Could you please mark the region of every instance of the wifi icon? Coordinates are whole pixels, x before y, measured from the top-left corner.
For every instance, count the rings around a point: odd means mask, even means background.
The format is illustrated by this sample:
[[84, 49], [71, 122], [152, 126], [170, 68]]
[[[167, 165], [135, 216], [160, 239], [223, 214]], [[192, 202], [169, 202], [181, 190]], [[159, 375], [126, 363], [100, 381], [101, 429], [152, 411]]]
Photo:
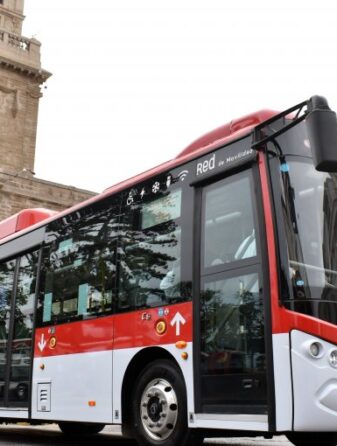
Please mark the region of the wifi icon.
[[178, 174], [178, 178], [182, 181], [184, 181], [184, 180], [188, 174], [189, 172], [188, 170], [184, 170], [182, 171]]

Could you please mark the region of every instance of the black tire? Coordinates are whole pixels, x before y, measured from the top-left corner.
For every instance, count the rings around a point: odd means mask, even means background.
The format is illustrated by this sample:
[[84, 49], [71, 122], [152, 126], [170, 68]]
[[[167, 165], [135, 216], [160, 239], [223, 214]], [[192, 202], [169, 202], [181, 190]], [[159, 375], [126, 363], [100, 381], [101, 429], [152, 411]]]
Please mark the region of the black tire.
[[72, 436], [79, 436], [92, 435], [96, 434], [100, 432], [105, 428], [105, 424], [95, 423], [91, 423], [69, 422], [59, 422], [58, 424], [60, 429], [64, 434]]
[[180, 371], [176, 365], [171, 361], [167, 360], [157, 360], [147, 365], [137, 378], [136, 383], [134, 387], [133, 398], [131, 405], [132, 425], [133, 435], [140, 446], [192, 446], [202, 445], [203, 439], [193, 430], [187, 428], [187, 413], [186, 390], [184, 380]]
[[328, 433], [306, 432], [292, 432], [285, 435], [288, 439], [293, 445], [298, 446], [337, 446], [337, 433]]

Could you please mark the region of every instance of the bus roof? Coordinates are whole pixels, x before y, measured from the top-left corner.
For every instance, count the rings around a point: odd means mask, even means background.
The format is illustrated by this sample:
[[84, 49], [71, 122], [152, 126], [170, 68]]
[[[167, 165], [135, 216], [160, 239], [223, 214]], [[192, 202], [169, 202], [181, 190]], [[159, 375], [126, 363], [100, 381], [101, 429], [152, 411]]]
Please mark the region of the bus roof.
[[133, 184], [143, 181], [166, 170], [171, 169], [220, 147], [233, 141], [248, 135], [256, 126], [278, 114], [278, 112], [269, 110], [262, 110], [232, 121], [209, 132], [196, 140], [188, 146], [173, 159], [127, 180], [120, 182], [97, 195], [60, 212], [40, 208], [34, 209], [26, 209], [0, 222], [0, 245], [14, 237], [20, 232], [24, 233], [43, 225], [50, 221], [98, 201], [103, 198], [133, 186]]
[[262, 110], [257, 112], [256, 112], [234, 120], [209, 132], [201, 137], [197, 139], [184, 149], [176, 158], [176, 160], [186, 155], [195, 153], [204, 148], [216, 144], [222, 145], [232, 139], [240, 137], [240, 132], [248, 133], [253, 128], [263, 122], [278, 114], [278, 112], [267, 110]]

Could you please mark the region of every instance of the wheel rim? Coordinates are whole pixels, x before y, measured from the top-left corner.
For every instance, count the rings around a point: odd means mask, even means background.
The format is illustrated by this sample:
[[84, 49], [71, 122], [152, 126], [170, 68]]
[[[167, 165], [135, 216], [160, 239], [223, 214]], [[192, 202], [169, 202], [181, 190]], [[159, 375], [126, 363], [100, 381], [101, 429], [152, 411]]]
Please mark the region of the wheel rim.
[[170, 383], [163, 379], [157, 379], [150, 382], [142, 393], [140, 411], [141, 421], [144, 429], [151, 439], [158, 440], [165, 440], [173, 433], [178, 417], [178, 402], [176, 392]]

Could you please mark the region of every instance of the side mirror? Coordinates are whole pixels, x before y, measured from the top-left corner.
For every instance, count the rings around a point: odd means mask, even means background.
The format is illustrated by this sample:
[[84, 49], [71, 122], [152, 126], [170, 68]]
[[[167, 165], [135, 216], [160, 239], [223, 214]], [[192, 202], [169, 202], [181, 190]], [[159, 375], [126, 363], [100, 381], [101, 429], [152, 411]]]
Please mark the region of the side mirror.
[[308, 102], [308, 112], [305, 119], [309, 141], [316, 170], [326, 172], [332, 172], [337, 171], [337, 122], [336, 113], [329, 108], [327, 101], [324, 97], [318, 96], [313, 96]]

